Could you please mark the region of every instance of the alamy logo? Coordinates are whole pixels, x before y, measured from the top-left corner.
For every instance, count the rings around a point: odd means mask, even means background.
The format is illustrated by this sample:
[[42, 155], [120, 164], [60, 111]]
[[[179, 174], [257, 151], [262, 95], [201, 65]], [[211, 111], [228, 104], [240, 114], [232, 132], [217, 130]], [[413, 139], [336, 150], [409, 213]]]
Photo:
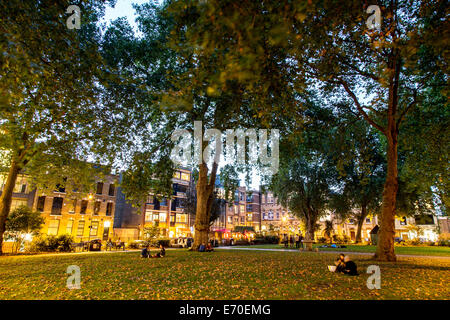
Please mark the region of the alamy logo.
[[68, 29], [81, 29], [81, 19], [80, 21], [81, 15], [81, 11], [79, 6], [75, 5], [71, 5], [67, 8], [66, 13], [68, 14], [72, 14], [67, 18], [66, 23]]
[[367, 284], [367, 288], [371, 290], [376, 289], [381, 289], [381, 274], [380, 267], [376, 265], [369, 265], [367, 269], [367, 274], [373, 274], [369, 276], [366, 283]]
[[379, 6], [377, 5], [371, 5], [367, 8], [366, 13], [371, 14], [366, 21], [366, 25], [369, 30], [374, 29], [381, 30], [381, 11]]
[[[272, 129], [270, 133], [270, 157], [268, 150], [268, 137], [266, 129], [259, 129], [257, 134], [257, 129], [228, 129], [225, 134], [226, 148], [226, 158], [231, 160], [233, 157], [238, 164], [244, 164], [248, 154], [248, 159], [247, 163], [254, 165], [259, 164], [264, 174], [269, 175], [273, 175], [278, 172], [279, 164], [279, 129]], [[177, 165], [184, 165], [187, 163], [200, 163], [203, 161], [207, 162], [212, 157], [214, 162], [218, 163], [222, 152], [222, 132], [217, 129], [206, 129], [203, 136], [201, 121], [194, 121], [194, 139], [188, 130], [182, 129], [175, 130], [172, 134], [171, 140], [176, 144], [171, 153], [171, 160]], [[210, 142], [202, 152], [201, 146], [204, 141]], [[246, 151], [246, 137], [248, 137], [248, 153]], [[192, 141], [194, 140], [194, 146], [192, 149]], [[235, 149], [235, 138], [237, 141]]]
[[79, 289], [82, 287], [80, 286], [81, 274], [80, 267], [76, 265], [71, 265], [67, 267], [66, 273], [70, 275], [67, 279], [67, 280], [66, 284], [68, 289]]

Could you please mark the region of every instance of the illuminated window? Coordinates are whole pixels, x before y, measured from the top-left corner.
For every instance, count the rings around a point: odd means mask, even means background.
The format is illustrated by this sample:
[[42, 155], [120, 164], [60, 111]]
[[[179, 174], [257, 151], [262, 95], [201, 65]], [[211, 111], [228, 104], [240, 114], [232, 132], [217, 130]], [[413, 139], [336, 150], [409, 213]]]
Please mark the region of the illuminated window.
[[185, 214], [177, 214], [176, 217], [176, 222], [181, 223], [187, 223], [187, 215]]
[[188, 181], [190, 181], [190, 174], [186, 173], [181, 173], [181, 180]]
[[50, 220], [47, 234], [50, 235], [57, 235], [58, 233], [59, 225], [60, 221], [58, 220]]
[[75, 213], [76, 209], [77, 201], [78, 200], [74, 199], [70, 202], [69, 203], [69, 207], [68, 212], [72, 214]]
[[10, 211], [12, 211], [21, 206], [27, 206], [27, 201], [25, 200], [19, 200], [13, 199], [11, 203]]
[[66, 230], [66, 234], [67, 234], [71, 235], [72, 233], [73, 225], [74, 221], [73, 220], [69, 220], [67, 221]]
[[77, 232], [77, 236], [83, 236], [84, 232], [85, 222], [84, 220], [80, 220], [78, 223]]
[[228, 223], [232, 223], [232, 217], [230, 216], [228, 216]]
[[99, 223], [98, 221], [92, 221], [90, 231], [90, 236], [97, 236]]
[[160, 220], [160, 221], [165, 222], [167, 218], [167, 214], [165, 213], [161, 213], [159, 214]]
[[178, 179], [180, 179], [180, 172], [179, 171], [175, 171], [174, 174], [173, 178]]
[[244, 205], [240, 205], [240, 212], [243, 212], [241, 213], [245, 212], [245, 206]]
[[145, 213], [145, 221], [153, 221], [153, 215], [152, 211], [147, 210]]
[[234, 206], [235, 210], [235, 214], [238, 214], [239, 213], [239, 209], [238, 206]]
[[94, 215], [98, 215], [100, 211], [101, 201], [95, 201], [94, 210]]

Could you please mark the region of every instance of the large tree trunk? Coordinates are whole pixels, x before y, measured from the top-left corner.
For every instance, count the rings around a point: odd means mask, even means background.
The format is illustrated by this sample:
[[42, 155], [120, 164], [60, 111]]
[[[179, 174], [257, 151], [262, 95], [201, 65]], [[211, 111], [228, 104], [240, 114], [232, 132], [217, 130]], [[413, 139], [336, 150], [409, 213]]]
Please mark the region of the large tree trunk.
[[197, 202], [195, 222], [195, 230], [194, 241], [192, 249], [196, 251], [201, 244], [207, 245], [208, 238], [210, 223], [210, 215], [213, 199], [213, 193], [217, 170], [217, 163], [213, 163], [210, 178], [208, 183], [208, 169], [206, 163], [202, 162], [199, 166], [199, 176], [197, 184]]
[[16, 183], [17, 177], [21, 169], [14, 159], [11, 164], [7, 179], [4, 188], [0, 197], [0, 255], [4, 254], [3, 253], [2, 248], [3, 241], [3, 237], [5, 230], [6, 220], [9, 213], [11, 207], [12, 197], [13, 191]]
[[366, 205], [362, 205], [361, 210], [361, 212], [357, 222], [357, 230], [356, 234], [355, 243], [360, 243], [361, 241], [362, 226], [367, 215], [368, 214]]
[[383, 197], [379, 235], [375, 259], [382, 261], [396, 261], [396, 258], [394, 250], [395, 224], [396, 204], [396, 199], [398, 187], [397, 151], [397, 141], [388, 138], [387, 162], [387, 172], [386, 181], [384, 186]]

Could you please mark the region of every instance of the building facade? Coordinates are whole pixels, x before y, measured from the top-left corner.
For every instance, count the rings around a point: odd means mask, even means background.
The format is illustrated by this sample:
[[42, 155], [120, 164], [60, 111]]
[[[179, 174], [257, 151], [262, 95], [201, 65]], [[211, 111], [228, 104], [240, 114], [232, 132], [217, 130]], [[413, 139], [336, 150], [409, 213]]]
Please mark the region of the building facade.
[[154, 195], [155, 194], [149, 194], [146, 202], [141, 205], [140, 208], [133, 207], [127, 200], [125, 196], [119, 188], [116, 218], [114, 225], [115, 231], [115, 237], [127, 241], [142, 239], [144, 228], [157, 224], [160, 230], [161, 236], [169, 238], [184, 237], [192, 236], [193, 232], [193, 217], [184, 211], [183, 206], [183, 201], [186, 197], [186, 193], [191, 182], [192, 177], [191, 170], [180, 168], [175, 171], [173, 179], [173, 193], [171, 199]]

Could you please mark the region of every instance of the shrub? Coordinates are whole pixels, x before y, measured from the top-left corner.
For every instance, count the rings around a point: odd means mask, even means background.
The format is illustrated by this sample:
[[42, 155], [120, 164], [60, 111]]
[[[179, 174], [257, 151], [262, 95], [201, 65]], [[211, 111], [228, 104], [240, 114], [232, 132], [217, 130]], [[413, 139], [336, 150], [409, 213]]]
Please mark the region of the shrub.
[[142, 243], [140, 242], [133, 241], [135, 242], [130, 242], [132, 243], [128, 244], [128, 248], [133, 249], [140, 249], [142, 247]]
[[30, 246], [28, 251], [33, 252], [69, 252], [73, 251], [73, 240], [72, 236], [68, 235], [61, 235], [59, 236], [41, 236], [34, 238]]
[[327, 243], [327, 239], [323, 237], [319, 237], [321, 238], [318, 238], [318, 242], [321, 243]]
[[442, 239], [438, 241], [438, 246], [446, 246], [450, 247], [450, 240], [448, 239]]
[[154, 246], [158, 247], [162, 244], [165, 247], [169, 247], [170, 245], [170, 239], [158, 239], [152, 242], [154, 245]]

